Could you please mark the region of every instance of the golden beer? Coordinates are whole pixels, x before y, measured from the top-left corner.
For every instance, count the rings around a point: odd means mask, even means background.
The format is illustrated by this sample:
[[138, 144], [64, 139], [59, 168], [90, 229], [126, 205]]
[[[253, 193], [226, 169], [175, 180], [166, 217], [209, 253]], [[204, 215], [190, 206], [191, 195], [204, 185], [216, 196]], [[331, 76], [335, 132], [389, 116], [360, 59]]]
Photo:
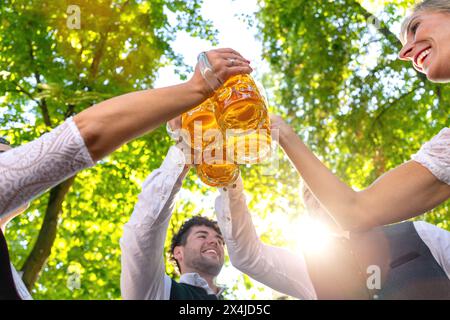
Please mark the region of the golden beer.
[[227, 137], [227, 151], [232, 154], [234, 163], [241, 164], [254, 164], [263, 162], [266, 159], [271, 156], [272, 146], [271, 132], [269, 125], [269, 118], [260, 129], [255, 130], [245, 135]]
[[203, 150], [202, 159], [202, 163], [197, 166], [197, 174], [203, 183], [215, 187], [223, 187], [234, 183], [238, 177], [240, 172], [238, 165], [229, 160], [229, 155], [227, 155], [227, 149], [217, 144], [211, 144]]
[[202, 180], [201, 181], [207, 185], [214, 187], [224, 187], [234, 183], [237, 179], [240, 173], [239, 166], [235, 164], [213, 164], [211, 165], [204, 163], [196, 167], [198, 177]]
[[216, 92], [214, 98], [216, 103], [215, 108], [215, 112], [216, 120], [220, 128], [224, 132], [230, 129], [243, 134], [260, 128], [264, 122], [267, 116], [267, 107], [266, 102], [253, 79], [250, 75], [245, 74], [232, 77], [220, 88]]
[[181, 137], [190, 149], [192, 159], [197, 159], [191, 163], [195, 164], [197, 174], [201, 181], [207, 185], [214, 187], [223, 187], [234, 183], [240, 174], [239, 164], [252, 164], [261, 162], [271, 155], [271, 146], [272, 142], [270, 130], [270, 122], [267, 109], [267, 101], [255, 82], [250, 75], [238, 75], [231, 78], [221, 87], [217, 90], [214, 96], [191, 110], [183, 114], [181, 118]]
[[227, 161], [226, 150], [222, 141], [223, 135], [217, 124], [214, 112], [215, 107], [213, 99], [209, 99], [200, 105], [182, 115], [182, 134], [183, 138], [191, 149], [191, 155], [194, 160], [194, 153], [201, 152], [201, 159], [200, 163], [196, 162], [196, 166], [197, 174], [201, 181], [209, 186], [218, 187], [226, 186], [235, 182], [240, 173], [238, 165]]
[[218, 126], [215, 118], [214, 109], [214, 101], [208, 99], [203, 103], [182, 115], [182, 137], [189, 146], [196, 149], [202, 149], [214, 140], [214, 135], [204, 135], [209, 130], [214, 129], [218, 130]]

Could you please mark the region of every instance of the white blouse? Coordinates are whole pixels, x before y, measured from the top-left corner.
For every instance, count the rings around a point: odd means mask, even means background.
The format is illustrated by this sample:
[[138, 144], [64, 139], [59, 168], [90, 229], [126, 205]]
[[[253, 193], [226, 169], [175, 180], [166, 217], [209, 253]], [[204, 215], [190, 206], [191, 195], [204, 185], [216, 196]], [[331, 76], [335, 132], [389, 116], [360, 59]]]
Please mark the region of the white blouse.
[[[92, 166], [94, 163], [79, 131], [72, 118], [68, 120], [50, 132], [31, 142], [0, 154], [0, 218], [7, 218], [18, 209], [47, 190], [75, 174], [82, 169]], [[22, 299], [27, 300], [32, 298], [15, 268], [11, 264], [11, 269], [16, 287]]]
[[45, 134], [39, 138], [22, 146], [0, 153], [0, 218], [6, 218], [16, 210], [39, 195], [83, 169], [95, 165], [77, 127], [71, 117], [68, 120], [50, 132]]
[[444, 128], [430, 141], [424, 144], [417, 154], [412, 155], [412, 159], [418, 162], [429, 170], [438, 179], [445, 183], [450, 185], [450, 128]]

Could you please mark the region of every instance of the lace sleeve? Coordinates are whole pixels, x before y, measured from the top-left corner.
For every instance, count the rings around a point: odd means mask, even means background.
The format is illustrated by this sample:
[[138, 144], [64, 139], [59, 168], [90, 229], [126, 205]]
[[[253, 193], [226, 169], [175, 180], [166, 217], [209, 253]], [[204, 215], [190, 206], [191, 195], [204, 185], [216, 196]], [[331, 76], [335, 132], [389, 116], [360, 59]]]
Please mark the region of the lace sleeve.
[[70, 177], [80, 170], [95, 165], [81, 136], [79, 131], [72, 118], [68, 120], [50, 132], [45, 134], [41, 137], [29, 143], [0, 154], [0, 218], [6, 217], [8, 213], [11, 213], [44, 192], [49, 188]]
[[418, 162], [424, 166], [431, 171], [434, 176], [443, 182], [450, 185], [450, 128], [445, 128], [436, 136], [430, 141], [424, 144], [418, 153], [412, 156], [412, 159]]

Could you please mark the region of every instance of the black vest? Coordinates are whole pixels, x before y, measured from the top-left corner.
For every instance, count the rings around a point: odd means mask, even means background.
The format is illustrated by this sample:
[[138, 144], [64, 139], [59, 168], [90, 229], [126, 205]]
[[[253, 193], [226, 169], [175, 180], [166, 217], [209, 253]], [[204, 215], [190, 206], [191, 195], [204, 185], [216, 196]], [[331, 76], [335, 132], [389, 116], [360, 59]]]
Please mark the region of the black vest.
[[213, 294], [208, 294], [205, 289], [187, 284], [183, 283], [178, 283], [172, 279], [172, 282], [170, 296], [170, 300], [218, 300], [217, 296]]
[[[304, 252], [309, 274], [319, 299], [387, 299], [450, 299], [450, 280], [432, 255], [429, 249], [417, 232], [412, 222], [404, 222], [399, 224], [375, 228], [370, 231], [350, 234], [350, 239], [342, 238], [336, 238], [326, 250], [326, 254], [308, 252]], [[373, 277], [379, 269], [380, 286], [374, 286]]]
[[3, 234], [0, 229], [0, 300], [22, 300], [18, 293], [14, 282], [11, 267], [8, 249], [6, 241]]

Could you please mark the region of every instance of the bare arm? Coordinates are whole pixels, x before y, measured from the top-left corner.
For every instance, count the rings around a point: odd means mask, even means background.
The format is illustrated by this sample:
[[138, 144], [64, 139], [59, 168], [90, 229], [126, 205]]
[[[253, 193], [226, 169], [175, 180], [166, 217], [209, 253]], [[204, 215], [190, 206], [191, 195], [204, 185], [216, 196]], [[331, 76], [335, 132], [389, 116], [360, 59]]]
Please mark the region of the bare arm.
[[[164, 88], [131, 93], [107, 100], [89, 108], [39, 138], [12, 150], [7, 145], [0, 148], [0, 184], [3, 188], [0, 193], [0, 227], [4, 227], [5, 223], [21, 212], [22, 207], [35, 197], [85, 168], [92, 166], [95, 162], [116, 149], [126, 142], [153, 129], [162, 123], [195, 106], [211, 95], [213, 90], [203, 77], [197, 65], [193, 78], [184, 84]], [[210, 77], [216, 77], [224, 81], [236, 74], [252, 72], [248, 62], [232, 49], [219, 49], [208, 51], [207, 55], [214, 71]], [[229, 58], [234, 58], [236, 63], [230, 65]]]
[[273, 128], [278, 128], [281, 146], [308, 186], [316, 197], [343, 228], [347, 230], [355, 230], [368, 229], [374, 226], [398, 222], [422, 214], [442, 203], [450, 197], [450, 186], [439, 180], [427, 169], [415, 161], [410, 161], [390, 171], [382, 176], [366, 189], [359, 192], [355, 191], [340, 180], [309, 150], [293, 130], [278, 116], [272, 117]]
[[[179, 85], [163, 88], [130, 93], [101, 102], [75, 116], [74, 120], [95, 162], [116, 149], [126, 142], [156, 128], [161, 124], [194, 107], [205, 100], [212, 94], [212, 90], [204, 80], [197, 65], [194, 76], [187, 82]], [[248, 73], [252, 71], [247, 60], [241, 57], [239, 53], [231, 49], [218, 49], [207, 52], [207, 56], [217, 76], [223, 81], [236, 74]], [[230, 66], [228, 60], [232, 56], [237, 62], [234, 66]]]

